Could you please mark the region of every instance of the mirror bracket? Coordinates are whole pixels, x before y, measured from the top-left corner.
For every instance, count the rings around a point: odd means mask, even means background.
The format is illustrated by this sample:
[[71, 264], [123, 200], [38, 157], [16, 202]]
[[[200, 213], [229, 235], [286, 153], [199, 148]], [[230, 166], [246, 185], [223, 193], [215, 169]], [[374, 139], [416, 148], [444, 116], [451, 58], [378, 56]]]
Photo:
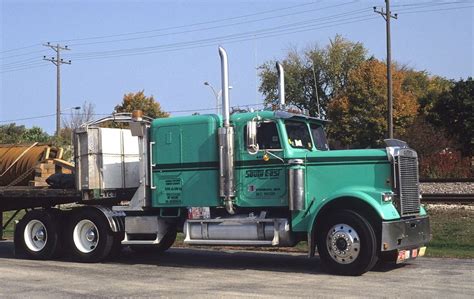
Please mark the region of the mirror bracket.
[[255, 118], [247, 122], [247, 129], [246, 144], [247, 152], [252, 155], [253, 155], [257, 154], [259, 150], [259, 146], [257, 140], [257, 127], [258, 123], [256, 119]]

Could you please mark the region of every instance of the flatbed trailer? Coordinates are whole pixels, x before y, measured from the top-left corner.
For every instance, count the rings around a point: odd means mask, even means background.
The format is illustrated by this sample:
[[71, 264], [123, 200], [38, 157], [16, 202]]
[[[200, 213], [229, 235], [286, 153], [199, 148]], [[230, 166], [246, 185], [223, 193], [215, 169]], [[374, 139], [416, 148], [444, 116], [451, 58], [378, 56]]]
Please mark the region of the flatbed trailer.
[[41, 187], [26, 187], [22, 186], [20, 187], [0, 187], [0, 211], [2, 212], [25, 209], [43, 207], [45, 208], [55, 206], [60, 204], [75, 203], [79, 203], [81, 200], [81, 193], [75, 189], [53, 189]]

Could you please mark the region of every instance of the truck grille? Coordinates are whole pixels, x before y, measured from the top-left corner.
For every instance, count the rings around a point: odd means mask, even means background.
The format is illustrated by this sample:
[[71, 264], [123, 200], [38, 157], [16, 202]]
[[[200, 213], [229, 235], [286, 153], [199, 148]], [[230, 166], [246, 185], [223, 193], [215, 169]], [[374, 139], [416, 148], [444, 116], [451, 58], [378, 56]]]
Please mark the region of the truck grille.
[[408, 149], [403, 149], [395, 159], [396, 178], [397, 178], [396, 190], [399, 197], [399, 211], [402, 216], [408, 216], [418, 214], [420, 210], [420, 197], [418, 169], [418, 164], [417, 155], [415, 151]]

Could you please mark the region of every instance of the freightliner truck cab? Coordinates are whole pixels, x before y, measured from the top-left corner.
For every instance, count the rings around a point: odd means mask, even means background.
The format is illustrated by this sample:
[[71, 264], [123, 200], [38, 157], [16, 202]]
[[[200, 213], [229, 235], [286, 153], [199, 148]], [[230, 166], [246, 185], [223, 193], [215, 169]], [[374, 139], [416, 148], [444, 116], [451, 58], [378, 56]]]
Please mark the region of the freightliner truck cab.
[[[43, 209], [49, 216], [67, 223], [59, 238], [65, 238], [72, 255], [78, 260], [91, 262], [105, 259], [116, 246], [127, 245], [138, 252], [145, 247], [162, 252], [173, 244], [177, 232], [184, 232], [184, 243], [193, 245], [294, 246], [301, 241], [307, 241], [310, 258], [317, 251], [324, 269], [335, 274], [359, 275], [369, 271], [379, 259], [400, 262], [423, 255], [430, 238], [429, 218], [420, 203], [417, 153], [400, 140], [387, 140], [384, 149], [330, 150], [324, 132], [325, 120], [281, 110], [229, 114], [227, 56], [225, 50], [219, 47], [222, 67], [223, 115], [197, 115], [149, 120], [137, 113], [132, 116], [116, 116], [87, 124], [75, 133], [77, 189], [83, 193], [83, 200], [70, 210]], [[36, 231], [43, 227], [27, 216], [17, 227], [19, 248], [30, 257], [51, 257], [49, 250], [39, 255], [45, 247], [34, 247], [35, 232], [29, 232], [32, 220]], [[129, 122], [130, 129], [100, 128], [100, 123], [112, 120]], [[281, 108], [284, 108], [284, 70], [279, 64]], [[115, 156], [105, 151], [111, 146], [122, 150]]]

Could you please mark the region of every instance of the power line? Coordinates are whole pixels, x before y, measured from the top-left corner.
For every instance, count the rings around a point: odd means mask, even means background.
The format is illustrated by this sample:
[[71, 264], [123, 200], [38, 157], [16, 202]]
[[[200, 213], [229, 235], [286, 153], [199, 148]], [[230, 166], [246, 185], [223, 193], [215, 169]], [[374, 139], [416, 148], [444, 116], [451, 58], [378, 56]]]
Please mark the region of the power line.
[[47, 51], [43, 50], [39, 50], [37, 51], [33, 51], [26, 53], [12, 55], [8, 56], [4, 56], [0, 58], [1, 60], [17, 57], [29, 55], [39, 53], [44, 53]]
[[[59, 43], [75, 41], [91, 40], [108, 38], [124, 36], [142, 34], [178, 29], [221, 22], [249, 17], [254, 16], [267, 14], [275, 12], [308, 6], [318, 4], [315, 2], [310, 2], [312, 3], [307, 3], [290, 6], [282, 8], [275, 9], [249, 14], [241, 15], [233, 17], [218, 19], [214, 20], [195, 23], [184, 25], [175, 26], [143, 31], [132, 32], [90, 37], [71, 39], [59, 40], [55, 40], [51, 43]], [[0, 54], [10, 52], [17, 51], [34, 47], [40, 45], [40, 43], [22, 47], [16, 48], [0, 51]], [[3, 57], [3, 59], [31, 54], [33, 53], [44, 52], [44, 50], [40, 50], [42, 51], [37, 51], [26, 53], [8, 56]], [[355, 3], [355, 1], [351, 1], [353, 2], [344, 3], [332, 6], [335, 7]], [[79, 44], [73, 44], [76, 45], [81, 45]]]
[[[219, 42], [225, 41], [229, 39], [239, 38], [249, 36], [253, 36], [251, 37], [273, 32], [282, 32], [290, 30], [335, 23], [348, 20], [362, 18], [367, 16], [356, 16], [347, 18], [348, 15], [359, 14], [363, 12], [362, 10], [357, 10], [355, 11], [347, 12], [334, 15], [323, 18], [301, 21], [293, 23], [285, 24], [274, 27], [239, 33], [217, 36], [202, 39], [158, 45], [143, 47], [128, 48], [106, 51], [90, 52], [76, 53], [70, 57], [83, 58], [90, 56], [123, 54], [147, 51], [170, 47], [187, 46], [195, 44], [200, 44], [204, 42], [218, 41]], [[320, 22], [328, 19], [336, 19], [326, 22]], [[316, 23], [311, 26], [310, 23]]]
[[37, 61], [37, 57], [33, 57], [33, 58], [26, 59], [12, 62], [6, 63], [2, 63], [2, 68], [7, 67], [12, 65], [14, 66], [19, 64], [23, 64], [30, 61]]
[[419, 10], [407, 11], [403, 11], [403, 14], [410, 14], [424, 12], [432, 12], [447, 11], [460, 9], [469, 8], [473, 8], [474, 6], [474, 5], [470, 5], [470, 6], [457, 7], [447, 8], [434, 9], [424, 10]]
[[0, 123], [10, 123], [18, 121], [28, 120], [44, 118], [55, 116], [55, 113], [51, 114], [43, 115], [40, 116], [28, 117], [16, 119], [5, 120], [1, 120]]
[[[175, 44], [169, 45], [163, 45], [158, 48], [169, 48], [165, 50], [141, 50], [137, 52], [132, 52], [121, 54], [120, 53], [114, 54], [104, 54], [93, 56], [78, 58], [75, 60], [81, 61], [92, 60], [130, 56], [145, 55], [150, 54], [170, 52], [213, 46], [218, 42], [224, 41], [229, 44], [250, 40], [257, 37], [247, 36], [238, 36], [236, 37], [226, 38], [224, 39], [214, 38], [210, 40], [199, 41], [190, 43], [188, 42], [184, 45], [176, 46]], [[335, 24], [315, 27], [312, 24], [309, 29], [305, 26], [299, 27], [304, 29], [294, 30], [281, 30], [274, 32], [268, 32], [264, 34], [260, 34], [258, 39], [269, 38], [288, 34], [305, 32], [342, 25], [366, 21], [376, 19], [376, 17], [366, 17], [360, 18], [352, 21], [339, 22]]]
[[157, 29], [142, 31], [133, 32], [99, 36], [73, 39], [53, 41], [54, 42], [66, 42], [99, 39], [124, 36], [131, 35], [144, 34], [148, 33], [178, 29], [197, 26], [201, 25], [205, 25], [215, 23], [238, 19], [245, 18], [258, 15], [267, 14], [274, 12], [291, 9], [313, 5], [317, 2], [310, 2], [312, 3], [307, 3], [281, 8], [264, 11], [259, 12], [250, 14], [241, 15], [233, 17], [212, 20], [208, 21], [193, 23], [185, 25], [174, 26]]
[[47, 64], [40, 64], [36, 65], [33, 65], [26, 67], [19, 68], [6, 70], [4, 71], [0, 71], [0, 74], [13, 72], [27, 70], [37, 68], [48, 66], [50, 66]]
[[[345, 18], [346, 21], [337, 20], [311, 25], [304, 25], [295, 27], [295, 25], [304, 24], [306, 21], [270, 28], [268, 29], [224, 36], [220, 36], [207, 39], [160, 45], [151, 47], [124, 49], [112, 51], [85, 53], [80, 53], [85, 55], [76, 59], [77, 60], [89, 60], [120, 57], [127, 56], [132, 56], [148, 54], [168, 52], [205, 47], [213, 45], [217, 42], [223, 42], [232, 43], [245, 41], [251, 39], [257, 39], [268, 38], [287, 34], [303, 32], [358, 22], [373, 19], [362, 16], [357, 16], [350, 18]], [[344, 16], [356, 13], [360, 13], [360, 9], [356, 11], [348, 12], [326, 17], [325, 19]], [[8, 69], [3, 71], [3, 73], [14, 71], [15, 65], [11, 65]], [[28, 69], [28, 67], [23, 67], [20, 70]], [[331, 24], [326, 26], [320, 26], [323, 24]], [[313, 20], [313, 22], [322, 20], [322, 19]], [[296, 28], [287, 28], [291, 25]], [[161, 50], [157, 51], [157, 49], [169, 49], [167, 50]], [[348, 20], [355, 20], [353, 21], [347, 21]], [[28, 64], [23, 65], [28, 66]]]
[[[294, 26], [308, 21], [289, 24], [258, 31], [246, 32], [241, 34], [237, 34], [213, 37], [209, 39], [205, 39], [146, 47], [137, 48], [121, 49], [111, 51], [93, 52], [87, 52], [75, 54], [70, 56], [77, 56], [79, 60], [90, 60], [141, 55], [169, 52], [206, 47], [213, 45], [217, 42], [233, 43], [247, 41], [251, 39], [262, 39], [295, 33], [304, 32], [359, 22], [374, 19], [361, 16], [351, 18], [347, 18], [323, 23], [326, 24], [332, 23], [332, 25], [324, 26], [317, 24], [301, 26]], [[13, 62], [6, 65], [0, 73], [5, 73], [46, 66], [25, 63], [30, 59], [26, 60]], [[413, 10], [409, 8], [400, 9], [399, 12], [406, 14], [459, 9], [470, 8], [473, 6], [463, 6], [461, 7], [454, 7], [437, 9]], [[361, 14], [356, 10], [326, 17], [321, 19], [311, 20], [314, 23], [323, 19], [335, 18], [339, 16], [354, 14]], [[433, 3], [433, 5], [441, 5], [445, 3]], [[344, 20], [357, 18], [352, 21], [344, 21]], [[461, 2], [450, 2], [450, 4], [455, 3], [463, 3]], [[291, 26], [296, 28], [285, 29]], [[281, 27], [285, 27], [284, 29], [276, 30]], [[425, 6], [430, 3], [424, 3]]]
[[[204, 31], [215, 29], [220, 29], [226, 27], [230, 27], [238, 25], [264, 21], [272, 19], [280, 18], [302, 14], [309, 13], [309, 12], [325, 10], [325, 9], [338, 7], [353, 3], [354, 2], [345, 3], [318, 8], [301, 11], [268, 17], [259, 19], [242, 21], [234, 23], [227, 24], [215, 26], [193, 29], [182, 31], [165, 33], [154, 35], [150, 35], [120, 39], [100, 41], [81, 43], [74, 43], [70, 46], [78, 46], [96, 44], [112, 43], [144, 39], [174, 35], [191, 33], [195, 32]], [[155, 30], [158, 31], [164, 31], [162, 30]]]
[[[9, 70], [19, 68], [31, 66], [38, 65], [39, 61], [35, 61], [36, 62], [30, 61], [32, 62], [27, 62], [19, 64], [17, 64], [9, 66], [2, 67], [0, 70], [2, 71], [5, 70]], [[35, 59], [37, 60], [37, 58]]]
[[[53, 114], [48, 114], [37, 116], [28, 117], [15, 119], [5, 120], [0, 120], [0, 123], [12, 123], [14, 122], [28, 120], [45, 118], [50, 117], [52, 117], [56, 115], [56, 113], [51, 113]], [[215, 106], [211, 108], [202, 108], [194, 109], [165, 111], [165, 112], [170, 113], [188, 113], [195, 112], [210, 111], [215, 110]], [[245, 107], [249, 108], [252, 107], [265, 106], [264, 102], [259, 104], [249, 104], [235, 105], [229, 108], [236, 108]], [[105, 116], [112, 115], [112, 113], [76, 113], [76, 115], [86, 115], [101, 116]]]
[[[296, 12], [254, 20], [218, 26], [197, 29], [185, 31], [168, 33], [157, 35], [148, 36], [108, 41], [102, 41], [86, 43], [80, 43], [70, 44], [73, 46], [93, 44], [117, 42], [148, 38], [181, 34], [214, 29], [232, 26], [271, 19], [300, 14], [332, 8], [333, 8], [350, 4], [355, 3], [355, 1], [318, 8]], [[85, 40], [106, 38], [113, 37], [132, 35], [155, 32], [164, 31], [172, 29], [183, 28], [198, 25], [207, 24], [243, 18], [262, 14], [263, 13], [256, 13], [223, 19], [211, 21], [196, 23], [188, 25], [184, 25], [160, 29], [137, 32], [94, 37], [77, 39], [63, 40], [64, 41]], [[7, 56], [2, 57], [1, 59], [6, 59], [15, 57], [24, 56], [36, 53], [45, 53], [44, 49], [43, 50], [35, 51]], [[268, 13], [278, 11], [301, 7], [316, 4], [314, 3], [297, 5], [279, 9], [276, 9], [264, 12], [263, 14], [268, 14]], [[4, 52], [8, 52], [16, 50], [15, 48]], [[29, 48], [28, 46], [23, 48]], [[53, 41], [54, 43], [58, 41]], [[29, 47], [36, 46], [33, 45]]]
[[426, 6], [438, 6], [445, 5], [460, 4], [471, 3], [471, 1], [446, 1], [440, 2], [436, 1], [432, 1], [430, 2], [421, 2], [417, 3], [401, 4], [395, 4], [390, 6], [395, 7], [407, 7]]
[[39, 44], [35, 44], [27, 46], [16, 48], [0, 51], [0, 54], [9, 52], [18, 51], [25, 49], [31, 48], [41, 45], [41, 44], [37, 43]]
[[[298, 5], [277, 9], [256, 13], [227, 18], [191, 24], [144, 31], [101, 36], [67, 40], [70, 41], [75, 41], [97, 39], [132, 35], [156, 32], [201, 25], [227, 21], [242, 18], [270, 13], [278, 11], [302, 7], [312, 5], [317, 3], [308, 3], [304, 4]], [[450, 5], [469, 3], [473, 2], [455, 1], [449, 2], [427, 2], [408, 4], [399, 4], [393, 6], [408, 7], [408, 9], [398, 11], [407, 13], [408, 14], [434, 11], [453, 10], [458, 9], [469, 8], [472, 6], [456, 7], [440, 9], [427, 10], [407, 11], [412, 8], [432, 7]], [[38, 53], [44, 53], [44, 50], [30, 52], [1, 57], [0, 59], [6, 59]], [[34, 47], [40, 44], [35, 44], [19, 48], [6, 50], [1, 52], [0, 53], [5, 53]], [[352, 4], [356, 1], [319, 8], [320, 10], [333, 7]], [[184, 33], [186, 32], [177, 32], [173, 33], [168, 33], [164, 35], [171, 35]], [[193, 29], [192, 31], [199, 30], [209, 30], [210, 28]], [[133, 39], [149, 38], [154, 36], [147, 36], [145, 37], [137, 37]], [[286, 15], [292, 15], [305, 12], [293, 12]], [[260, 20], [258, 19], [249, 21], [247, 22], [255, 22]], [[220, 27], [225, 27], [234, 25], [236, 24], [226, 25]], [[310, 9], [309, 11], [318, 10], [318, 9]], [[275, 17], [268, 17], [261, 20]], [[114, 41], [103, 41], [106, 42], [116, 42]], [[285, 16], [283, 14], [277, 17]]]
[[[128, 54], [133, 55], [136, 53], [141, 53], [145, 54], [153, 50], [165, 48], [178, 47], [187, 47], [196, 44], [196, 45], [208, 42], [215, 41], [219, 42], [243, 37], [244, 36], [252, 36], [261, 35], [268, 32], [277, 30], [278, 28], [282, 28], [286, 29], [290, 27], [296, 27], [301, 24], [310, 22], [315, 23], [325, 19], [328, 19], [337, 17], [341, 17], [341, 20], [337, 20], [337, 22], [341, 21], [346, 24], [345, 20], [352, 19], [354, 18], [346, 18], [342, 19], [342, 16], [361, 13], [364, 9], [360, 10], [357, 10], [330, 16], [323, 18], [287, 24], [266, 29], [235, 34], [227, 35], [204, 39], [182, 42], [152, 46], [131, 48], [120, 49], [108, 51], [90, 52], [77, 53], [72, 56], [81, 58], [77, 60], [89, 60], [85, 58], [93, 59], [105, 57], [111, 57], [115, 56], [119, 57], [126, 56], [121, 54]], [[458, 9], [460, 8], [445, 8], [439, 10], [445, 10]], [[415, 12], [427, 12], [432, 10], [419, 10]], [[298, 27], [301, 28], [310, 26], [311, 25]], [[459, 7], [463, 9], [467, 7]], [[287, 30], [283, 30], [280, 32], [284, 32]], [[335, 21], [327, 23], [334, 23]], [[406, 11], [402, 10], [400, 11], [404, 12]], [[313, 25], [317, 26], [318, 24]]]

